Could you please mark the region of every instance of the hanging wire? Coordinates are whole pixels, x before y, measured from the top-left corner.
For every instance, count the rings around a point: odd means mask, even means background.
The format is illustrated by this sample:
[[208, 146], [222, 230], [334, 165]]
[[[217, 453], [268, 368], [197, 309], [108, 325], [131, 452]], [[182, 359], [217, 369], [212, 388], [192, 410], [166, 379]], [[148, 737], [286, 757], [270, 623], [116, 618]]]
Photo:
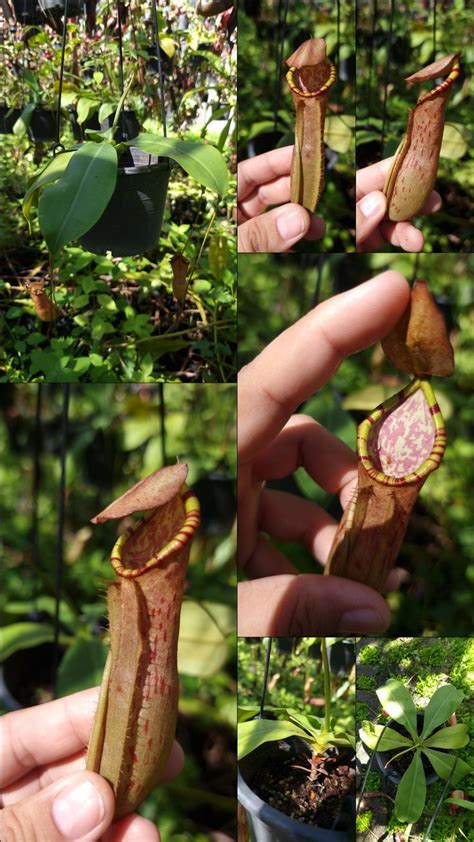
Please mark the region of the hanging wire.
[[164, 383], [158, 383], [159, 391], [159, 405], [160, 427], [161, 454], [162, 466], [166, 466], [167, 462], [166, 433], [165, 412], [164, 389]]
[[369, 113], [371, 113], [371, 108], [373, 92], [373, 80], [374, 58], [374, 50], [375, 38], [376, 24], [378, 12], [378, 0], [373, 0], [373, 9], [371, 29], [371, 34], [369, 51], [368, 68], [369, 71], [368, 76], [368, 103]]
[[450, 785], [458, 762], [458, 757], [456, 752], [455, 755], [455, 760], [452, 767], [441, 794], [439, 798], [429, 823], [427, 829], [423, 838], [423, 842], [428, 842], [430, 833], [439, 811], [444, 800], [446, 796], [447, 791]]
[[55, 155], [58, 149], [65, 150], [60, 141], [61, 101], [63, 84], [65, 57], [65, 53], [67, 33], [68, 0], [64, 0], [64, 8], [63, 25], [61, 49], [61, 54], [60, 69], [58, 91], [56, 115], [56, 128], [55, 143], [53, 147], [53, 155]]
[[[119, 86], [120, 98], [122, 97], [124, 89], [123, 55], [122, 27], [121, 14], [121, 0], [117, 0], [117, 10], [118, 32], [119, 67]], [[129, 139], [126, 128], [124, 110], [125, 112], [125, 102], [123, 105], [120, 116], [120, 127], [121, 135], [120, 140]]]
[[436, 47], [437, 25], [437, 0], [433, 0], [433, 58], [436, 59]]
[[41, 477], [41, 426], [42, 404], [42, 384], [38, 384], [36, 394], [35, 417], [33, 435], [33, 467], [32, 490], [31, 534], [31, 559], [33, 570], [36, 570], [38, 565], [38, 516], [39, 496]]
[[61, 439], [59, 460], [60, 466], [60, 476], [58, 492], [57, 519], [55, 558], [55, 607], [53, 653], [53, 677], [54, 694], [56, 698], [57, 672], [59, 661], [60, 604], [62, 586], [63, 554], [64, 525], [65, 509], [66, 462], [69, 424], [69, 407], [70, 387], [67, 383], [62, 386], [63, 396], [61, 418]]
[[387, 116], [387, 106], [388, 84], [390, 70], [392, 46], [393, 23], [394, 17], [394, 0], [390, 0], [390, 10], [389, 31], [387, 47], [387, 58], [384, 77], [383, 115], [381, 135], [382, 156], [383, 154], [383, 149], [385, 141], [385, 135]]
[[153, 16], [153, 24], [156, 50], [159, 81], [160, 102], [161, 106], [162, 118], [163, 134], [166, 139], [167, 136], [167, 125], [165, 101], [164, 90], [164, 81], [162, 64], [159, 26], [157, 6], [157, 0], [152, 0]]
[[276, 64], [275, 85], [273, 111], [273, 128], [276, 133], [278, 122], [278, 113], [280, 105], [281, 91], [281, 72], [286, 34], [287, 21], [289, 5], [289, 0], [279, 0], [278, 11], [278, 21], [276, 33], [277, 34], [276, 43]]

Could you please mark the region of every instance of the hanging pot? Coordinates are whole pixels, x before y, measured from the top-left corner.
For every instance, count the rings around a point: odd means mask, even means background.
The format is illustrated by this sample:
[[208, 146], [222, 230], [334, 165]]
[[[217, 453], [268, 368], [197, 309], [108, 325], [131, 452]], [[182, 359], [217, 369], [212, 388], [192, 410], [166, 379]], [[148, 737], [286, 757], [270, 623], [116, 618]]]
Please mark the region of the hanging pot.
[[[121, 114], [117, 129], [115, 133], [115, 140], [119, 142], [136, 138], [140, 131], [140, 127], [138, 119], [134, 110], [123, 110]], [[113, 124], [114, 115], [112, 114], [103, 121], [100, 125], [101, 129], [104, 130], [111, 128]]]
[[340, 813], [337, 817], [332, 828], [317, 827], [291, 818], [262, 800], [253, 789], [254, 783], [258, 778], [262, 769], [268, 762], [277, 763], [279, 758], [294, 758], [297, 763], [303, 753], [309, 759], [311, 752], [308, 745], [300, 738], [292, 737], [284, 741], [264, 743], [240, 761], [238, 771], [238, 800], [246, 810], [250, 829], [252, 842], [352, 842], [355, 838], [355, 799], [351, 796], [347, 796], [342, 800]]
[[5, 102], [0, 105], [0, 134], [11, 134], [13, 131], [13, 127], [18, 118], [21, 116], [22, 110], [9, 107]]
[[104, 212], [98, 221], [80, 240], [81, 245], [86, 249], [98, 254], [104, 254], [110, 250], [114, 256], [128, 256], [143, 253], [154, 247], [159, 238], [166, 199], [170, 168], [170, 160], [149, 155], [134, 147], [129, 149], [132, 165], [119, 166], [115, 190]]
[[[400, 783], [403, 773], [396, 770], [391, 763], [387, 768], [386, 765], [391, 757], [391, 752], [385, 751], [375, 751], [375, 760], [383, 776], [396, 786]], [[399, 733], [404, 733], [405, 729], [393, 719], [389, 719], [387, 725], [391, 728]], [[433, 771], [429, 773], [425, 771], [426, 783], [429, 785], [438, 780], [438, 775]], [[421, 733], [424, 721], [424, 713], [417, 713], [417, 729], [419, 734]]]
[[39, 15], [38, 14], [36, 0], [13, 0], [14, 11], [16, 20], [23, 26], [32, 25], [38, 22]]
[[56, 137], [56, 113], [50, 110], [39, 108], [35, 108], [32, 113], [30, 123], [28, 129], [28, 134], [31, 140], [36, 143], [54, 141]]
[[354, 642], [343, 640], [335, 643], [328, 647], [328, 655], [330, 670], [331, 674], [336, 676], [349, 675], [355, 662], [355, 649]]
[[95, 114], [80, 125], [77, 119], [77, 111], [72, 108], [68, 109], [70, 116], [71, 125], [73, 133], [74, 139], [79, 142], [84, 141], [88, 136], [84, 134], [86, 129], [99, 130], [100, 126], [97, 115]]
[[[45, 16], [50, 15], [56, 18], [64, 15], [65, 7], [65, 0], [38, 0], [39, 7]], [[68, 0], [67, 7], [67, 18], [80, 16], [83, 12], [84, 4], [84, 0]]]

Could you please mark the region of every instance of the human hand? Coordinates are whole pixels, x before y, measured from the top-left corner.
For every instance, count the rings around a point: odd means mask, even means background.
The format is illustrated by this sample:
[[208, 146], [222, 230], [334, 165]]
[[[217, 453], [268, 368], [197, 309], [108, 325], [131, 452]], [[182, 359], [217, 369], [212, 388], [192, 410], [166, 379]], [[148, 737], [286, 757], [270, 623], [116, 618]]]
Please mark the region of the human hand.
[[[387, 204], [386, 196], [382, 192], [384, 183], [393, 161], [392, 157], [357, 171], [356, 177], [356, 240], [358, 252], [372, 252], [378, 250], [388, 242], [408, 252], [418, 252], [422, 250], [424, 243], [423, 233], [407, 221], [397, 223], [384, 220]], [[441, 196], [434, 190], [423, 208], [422, 213], [429, 214], [437, 211], [441, 206]]]
[[[265, 481], [285, 477], [302, 466], [325, 491], [339, 494], [342, 506], [346, 507], [357, 484], [357, 457], [347, 446], [310, 417], [291, 413], [327, 382], [344, 357], [370, 345], [387, 335], [406, 309], [410, 298], [410, 289], [404, 277], [395, 271], [387, 271], [367, 282], [322, 303], [274, 340], [265, 350], [240, 372], [238, 390], [239, 516], [239, 559], [250, 580], [239, 584], [238, 633], [244, 636], [329, 634], [382, 632], [389, 625], [390, 617], [388, 606], [382, 596], [364, 584], [334, 576], [300, 575], [287, 558], [272, 543], [270, 538], [303, 543], [314, 557], [325, 564], [337, 527], [332, 517], [314, 503], [290, 494], [264, 488]], [[388, 588], [396, 586], [403, 574], [393, 570]]]
[[[242, 253], [257, 252], [277, 253], [287, 251], [301, 239], [317, 240], [324, 236], [325, 226], [323, 219], [312, 215], [302, 206], [290, 202], [290, 174], [293, 146], [287, 146], [249, 159], [239, 164], [238, 171], [238, 251]], [[264, 213], [268, 205], [287, 203]]]
[[[111, 788], [104, 778], [92, 772], [85, 771], [85, 751], [89, 738], [98, 698], [98, 687], [35, 707], [4, 715], [0, 721], [2, 753], [0, 811], [1, 842], [63, 842], [67, 840], [119, 842], [160, 842], [159, 832], [152, 822], [136, 814], [128, 816], [112, 824], [114, 809], [114, 796]], [[166, 769], [164, 780], [174, 777], [183, 766], [183, 752], [175, 741]]]

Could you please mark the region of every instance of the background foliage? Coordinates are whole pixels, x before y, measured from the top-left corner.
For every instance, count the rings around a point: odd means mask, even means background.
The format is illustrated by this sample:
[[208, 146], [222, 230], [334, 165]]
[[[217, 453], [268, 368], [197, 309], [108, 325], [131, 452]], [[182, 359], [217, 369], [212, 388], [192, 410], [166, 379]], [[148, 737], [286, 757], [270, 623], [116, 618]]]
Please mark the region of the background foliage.
[[[456, 710], [457, 722], [468, 723], [471, 741], [465, 748], [459, 751], [459, 757], [474, 767], [473, 729], [474, 715], [473, 681], [474, 677], [474, 643], [471, 639], [454, 637], [441, 640], [410, 638], [389, 640], [364, 638], [357, 646], [357, 731], [363, 719], [385, 723], [375, 691], [390, 678], [401, 680], [414, 696], [415, 703], [418, 709], [422, 710], [438, 687], [449, 682], [465, 693], [465, 698]], [[388, 797], [380, 797], [380, 790], [393, 797], [394, 789], [390, 783], [384, 784], [381, 775], [373, 768], [368, 781], [367, 793], [374, 793], [363, 802], [358, 824], [360, 842], [383, 838], [398, 831], [404, 836], [408, 826], [399, 823], [392, 813], [392, 804]], [[474, 836], [474, 815], [468, 810], [460, 809], [455, 817], [450, 816], [445, 803], [439, 813], [428, 838], [434, 842], [454, 842], [461, 839], [470, 841]], [[437, 781], [428, 788], [424, 814], [409, 833], [410, 841], [421, 842], [445, 782]], [[459, 787], [471, 801], [474, 790], [474, 772], [459, 783]], [[358, 747], [358, 769], [363, 775], [367, 755]]]
[[[89, 519], [127, 488], [162, 465], [178, 457], [189, 464], [189, 484], [196, 490], [202, 506], [202, 525], [192, 547], [180, 635], [181, 698], [178, 736], [187, 757], [184, 772], [144, 802], [142, 813], [158, 822], [163, 839], [184, 842], [209, 839], [213, 830], [231, 834], [235, 816], [234, 734], [235, 720], [235, 587], [233, 522], [235, 462], [234, 448], [235, 388], [230, 386], [168, 385], [163, 386], [165, 438], [160, 434], [162, 406], [158, 386], [77, 385], [71, 388], [69, 438], [66, 468], [65, 539], [60, 608], [60, 663], [55, 685], [60, 696], [100, 683], [106, 652], [105, 631], [106, 623], [105, 586], [114, 576], [107, 559], [117, 535], [117, 522], [95, 529]], [[39, 387], [7, 385], [1, 387], [2, 414], [0, 428], [4, 454], [2, 475], [1, 532], [5, 561], [0, 611], [2, 620], [3, 674], [8, 690], [1, 700], [2, 709], [39, 703], [53, 697], [55, 679], [54, 658], [55, 569], [62, 387], [53, 385]], [[41, 388], [41, 428], [35, 422], [38, 388]], [[35, 452], [40, 466], [39, 484], [35, 473]], [[34, 521], [36, 503], [38, 520], [36, 539]]]
[[[50, 154], [49, 146], [11, 135], [0, 135], [0, 330], [2, 338], [0, 381], [101, 382], [180, 380], [195, 382], [231, 382], [234, 378], [236, 299], [235, 268], [235, 230], [231, 215], [235, 183], [232, 178], [227, 197], [218, 203], [214, 194], [199, 187], [174, 166], [160, 242], [146, 257], [115, 258], [95, 256], [75, 245], [65, 247], [54, 275], [54, 296], [62, 315], [51, 325], [40, 323], [24, 285], [26, 280], [49, 280], [48, 254], [36, 223], [30, 236], [20, 205], [28, 182]], [[185, 0], [177, 6], [164, 6], [159, 13], [168, 133], [189, 140], [205, 140], [221, 148], [232, 173], [235, 169], [233, 141], [236, 78], [235, 35], [230, 35], [220, 17], [200, 18], [191, 0]], [[70, 108], [85, 116], [97, 116], [97, 107], [115, 107], [119, 95], [116, 8], [100, 3], [94, 35], [87, 36], [84, 19], [68, 23], [61, 140], [68, 149], [73, 143]], [[61, 40], [51, 27], [10, 29], [0, 18], [1, 42], [0, 99], [18, 107], [32, 101], [50, 108], [56, 106]], [[127, 17], [123, 26], [125, 82], [133, 71], [136, 77], [126, 107], [135, 109], [142, 129], [161, 134], [163, 127], [156, 72], [149, 54], [152, 44], [151, 4], [131, 4], [123, 8]], [[172, 290], [171, 256], [178, 251], [197, 263], [182, 314]]]
[[[449, 3], [427, 3], [422, 0], [394, 3], [389, 0], [372, 1], [358, 4], [357, 39], [357, 167], [363, 167], [394, 154], [404, 135], [409, 108], [414, 106], [421, 90], [429, 90], [436, 85], [432, 80], [425, 86], [416, 85], [412, 90], [406, 88], [404, 78], [441, 56], [461, 52], [461, 75], [455, 83], [447, 102], [445, 130], [436, 185], [444, 206], [435, 214], [420, 218], [419, 225], [425, 236], [424, 252], [472, 252], [474, 224], [474, 160], [473, 147], [474, 127], [472, 106], [474, 53], [474, 21], [469, 0], [455, 0]], [[391, 8], [393, 8], [392, 49], [388, 51], [390, 28]], [[396, 251], [394, 247], [387, 245], [383, 251]], [[386, 89], [386, 117], [384, 121], [385, 85]]]
[[285, 77], [288, 68], [285, 62], [280, 65], [280, 49], [283, 59], [287, 59], [299, 45], [309, 38], [325, 38], [328, 56], [337, 68], [337, 81], [329, 98], [326, 122], [326, 185], [316, 212], [326, 220], [326, 235], [321, 241], [300, 243], [299, 249], [304, 252], [353, 251], [354, 207], [354, 156], [353, 133], [355, 118], [355, 104], [354, 87], [355, 63], [354, 10], [351, 0], [342, 0], [336, 4], [312, 0], [308, 2], [290, 1], [286, 28], [278, 26], [278, 9], [283, 7], [274, 0], [261, 0], [261, 2], [244, 2], [239, 11], [239, 137], [238, 156], [242, 159], [293, 143], [294, 133], [294, 109]]
[[[334, 255], [316, 258], [306, 255], [240, 256], [239, 319], [241, 364], [245, 364], [283, 330], [305, 314], [315, 302], [319, 276], [319, 301], [346, 290], [388, 268], [400, 271], [412, 282], [416, 277], [427, 279], [445, 314], [455, 351], [456, 368], [452, 378], [434, 378], [434, 385], [447, 425], [448, 445], [441, 467], [424, 485], [412, 515], [399, 559], [399, 564], [410, 572], [410, 581], [388, 597], [393, 616], [390, 634], [453, 635], [470, 634], [472, 628], [474, 567], [474, 506], [472, 500], [472, 483], [474, 404], [474, 311], [473, 258], [469, 256], [413, 255], [388, 256], [382, 255]], [[385, 358], [379, 345], [357, 353], [344, 361], [330, 382], [298, 409], [314, 417], [354, 449], [356, 427], [376, 405], [406, 384], [407, 379], [395, 371]], [[326, 508], [336, 519], [340, 517], [339, 501], [319, 489], [300, 468], [293, 477], [274, 485], [303, 495]], [[304, 549], [294, 545], [283, 545], [284, 550], [300, 570], [314, 572], [314, 561]]]
[[[265, 709], [275, 707], [290, 708], [302, 713], [324, 717], [324, 687], [322, 662], [320, 646], [317, 638], [273, 638], [265, 704]], [[238, 641], [238, 706], [260, 706], [264, 677], [265, 654], [268, 638], [257, 639], [240, 637]], [[354, 725], [355, 675], [335, 675], [332, 671], [331, 678], [332, 699], [331, 704], [331, 718], [335, 717], [339, 728], [353, 734]], [[327, 638], [328, 646], [336, 639]]]

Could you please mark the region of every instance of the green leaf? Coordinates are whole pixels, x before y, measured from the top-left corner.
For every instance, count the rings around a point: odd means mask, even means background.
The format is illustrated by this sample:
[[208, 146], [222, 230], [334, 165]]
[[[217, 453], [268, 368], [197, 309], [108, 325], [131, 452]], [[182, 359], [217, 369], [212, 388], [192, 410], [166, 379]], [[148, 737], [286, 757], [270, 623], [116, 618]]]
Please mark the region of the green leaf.
[[[456, 758], [454, 755], [436, 750], [423, 747], [423, 752], [428, 758], [434, 770], [439, 777], [445, 780], [449, 777]], [[473, 770], [468, 764], [458, 757], [457, 762], [452, 781], [453, 785], [457, 784], [465, 774], [470, 774]]]
[[474, 810], [474, 802], [465, 799], [453, 798], [445, 799], [445, 803], [452, 804], [465, 808], [469, 810]]
[[136, 346], [140, 353], [150, 353], [155, 361], [157, 359], [166, 353], [172, 353], [189, 347], [192, 343], [191, 341], [169, 338], [164, 336], [162, 337], [153, 337], [137, 341]]
[[79, 639], [69, 647], [61, 661], [58, 671], [57, 686], [57, 692], [60, 697], [86, 689], [100, 684], [107, 656], [108, 647], [102, 642], [96, 639]]
[[207, 677], [215, 674], [225, 663], [229, 655], [229, 636], [235, 631], [235, 612], [232, 607], [218, 603], [206, 602], [197, 602], [193, 600], [185, 600], [182, 606], [178, 647], [178, 669], [180, 673], [201, 677]]
[[447, 684], [437, 689], [427, 705], [424, 714], [424, 722], [421, 737], [423, 738], [430, 734], [436, 727], [445, 723], [458, 706], [465, 696], [462, 691], [456, 689], [453, 685]]
[[0, 662], [5, 660], [17, 651], [24, 649], [32, 648], [47, 642], [51, 642], [54, 638], [54, 630], [52, 626], [43, 623], [25, 622], [20, 622], [7, 625], [2, 631], [0, 657]]
[[98, 115], [98, 120], [101, 125], [113, 112], [114, 114], [115, 109], [113, 104], [109, 102], [104, 102], [100, 107]]
[[466, 153], [468, 149], [468, 141], [464, 138], [465, 127], [461, 124], [446, 124], [444, 128], [442, 143], [440, 152], [440, 156], [453, 160], [457, 160], [463, 157]]
[[37, 201], [41, 187], [56, 180], [62, 176], [75, 152], [60, 153], [54, 157], [52, 161], [46, 166], [30, 184], [23, 200], [23, 213], [29, 222], [31, 207], [37, 204]]
[[457, 725], [447, 727], [437, 732], [424, 741], [424, 745], [430, 747], [452, 749], [456, 749], [464, 747], [469, 741], [468, 727], [467, 724], [457, 724]]
[[53, 256], [57, 254], [61, 247], [85, 233], [98, 221], [109, 201], [115, 188], [117, 176], [117, 154], [115, 148], [108, 143], [98, 144], [86, 142], [76, 152], [69, 163], [61, 180], [43, 190], [39, 203], [39, 222], [49, 250]]
[[30, 125], [32, 117], [33, 112], [36, 106], [35, 103], [28, 103], [23, 110], [19, 117], [16, 121], [13, 127], [13, 133], [15, 136], [20, 138], [25, 136]]
[[[412, 745], [412, 741], [407, 737], [388, 727], [387, 727], [378, 746], [378, 751], [387, 751]], [[361, 739], [370, 749], [374, 749], [383, 730], [383, 726], [366, 721], [364, 721], [359, 731], [359, 735]]]
[[323, 725], [323, 719], [314, 721], [314, 717], [309, 717], [303, 714], [300, 714], [291, 710], [289, 711], [290, 719], [307, 730], [308, 733], [313, 737], [317, 736], [321, 732]]
[[228, 190], [228, 172], [226, 163], [221, 153], [213, 146], [203, 143], [182, 141], [175, 138], [163, 138], [147, 133], [143, 133], [128, 143], [129, 146], [135, 146], [150, 154], [169, 157], [174, 160], [190, 175], [199, 183], [212, 190], [223, 197]]
[[344, 154], [348, 152], [353, 142], [355, 122], [355, 117], [352, 115], [344, 115], [344, 117], [337, 115], [331, 115], [326, 117], [325, 123], [324, 140], [327, 146], [333, 150]]
[[77, 122], [82, 125], [91, 115], [97, 110], [98, 104], [97, 100], [88, 96], [83, 96], [78, 100], [77, 107]]
[[419, 749], [415, 754], [411, 763], [398, 785], [395, 800], [395, 813], [399, 821], [408, 822], [412, 823], [418, 820], [423, 811], [426, 795], [426, 781]]
[[238, 728], [238, 759], [242, 758], [262, 744], [271, 741], [283, 740], [291, 736], [298, 736], [308, 741], [308, 735], [302, 730], [290, 722], [266, 720], [262, 719], [241, 723]]
[[413, 739], [417, 739], [417, 722], [416, 709], [412, 698], [409, 692], [401, 682], [396, 679], [389, 679], [383, 687], [377, 689], [376, 693], [384, 709], [389, 715], [393, 719], [404, 726]]

